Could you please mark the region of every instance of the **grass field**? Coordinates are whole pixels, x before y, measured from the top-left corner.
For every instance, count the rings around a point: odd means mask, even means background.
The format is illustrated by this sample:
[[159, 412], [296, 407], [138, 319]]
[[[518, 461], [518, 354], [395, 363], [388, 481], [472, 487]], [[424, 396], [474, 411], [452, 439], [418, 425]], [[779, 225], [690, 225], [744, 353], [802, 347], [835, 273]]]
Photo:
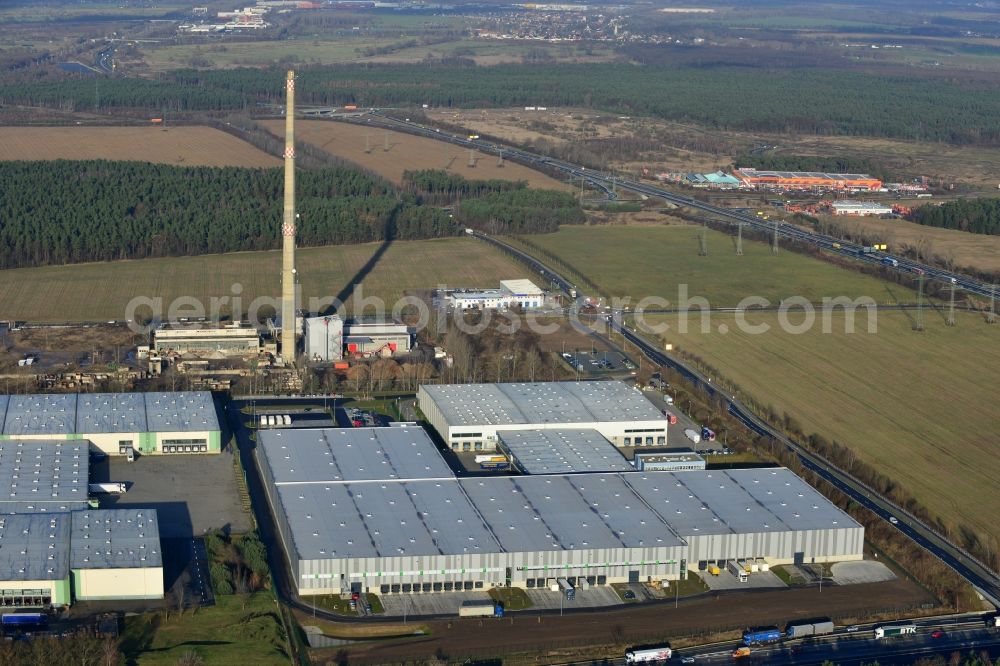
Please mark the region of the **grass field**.
[[171, 127], [165, 131], [160, 127], [76, 127], [0, 127], [0, 160], [53, 160], [57, 159], [78, 160], [98, 159], [115, 160], [134, 160], [185, 166], [216, 166], [267, 167], [280, 166], [281, 161], [230, 135], [212, 128], [195, 126]]
[[166, 620], [159, 613], [126, 617], [121, 648], [131, 662], [141, 666], [174, 665], [188, 652], [196, 652], [205, 666], [239, 664], [288, 664], [289, 660], [285, 653], [286, 640], [273, 596], [267, 593], [256, 593], [245, 600], [235, 595], [216, 596], [216, 605], [180, 615], [173, 611]]
[[994, 517], [1000, 508], [1000, 494], [993, 492], [1000, 477], [1000, 433], [996, 430], [995, 373], [986, 369], [1000, 367], [1000, 329], [986, 325], [981, 317], [960, 313], [956, 327], [946, 327], [940, 314], [925, 313], [925, 332], [912, 332], [909, 313], [883, 312], [878, 315], [878, 332], [870, 336], [862, 325], [855, 334], [845, 334], [841, 319], [834, 318], [833, 334], [822, 334], [817, 325], [811, 333], [796, 335], [780, 332], [774, 314], [748, 314], [750, 323], [770, 323], [773, 329], [763, 336], [737, 331], [731, 316], [713, 316], [711, 329], [717, 332], [717, 324], [729, 324], [729, 334], [691, 332], [681, 336], [673, 326], [669, 338], [683, 350], [699, 356], [763, 404], [770, 404], [797, 417], [806, 433], [817, 432], [848, 447], [904, 487], [938, 516], [958, 520], [997, 536], [1000, 532]]
[[324, 39], [268, 40], [205, 45], [199, 44], [163, 46], [151, 46], [143, 49], [143, 58], [152, 71], [162, 71], [192, 66], [218, 68], [267, 65], [288, 60], [298, 63], [323, 64], [333, 64], [354, 61], [361, 57], [361, 51], [366, 48], [382, 48], [405, 40], [398, 38], [378, 38], [351, 35], [336, 39]]
[[869, 296], [879, 303], [911, 300], [911, 293], [904, 288], [846, 270], [788, 251], [773, 256], [766, 244], [744, 240], [744, 256], [734, 256], [734, 239], [719, 232], [708, 231], [709, 257], [698, 256], [698, 226], [677, 225], [672, 226], [594, 226], [564, 227], [557, 233], [530, 237], [532, 242], [547, 249], [577, 268], [611, 296], [631, 296], [634, 303], [645, 296], [658, 296], [678, 304], [678, 285], [687, 284], [689, 297], [700, 296], [707, 298], [713, 307], [732, 307], [748, 296], [761, 296], [776, 304], [783, 298], [799, 296], [818, 302], [824, 297], [850, 296]]
[[[475, 167], [469, 167], [469, 151], [453, 145], [426, 138], [347, 123], [318, 121], [299, 121], [296, 125], [296, 139], [316, 146], [330, 153], [344, 158], [373, 171], [395, 183], [401, 184], [404, 170], [444, 169], [469, 179], [491, 179], [526, 180], [531, 187], [562, 190], [568, 189], [567, 185], [555, 179], [518, 164], [507, 162], [500, 168], [496, 157], [477, 153]], [[267, 120], [260, 123], [275, 135], [284, 136], [284, 120]], [[369, 137], [370, 153], [365, 152], [366, 133]], [[386, 134], [388, 136], [389, 150], [385, 151]]]
[[[163, 297], [164, 308], [177, 296], [192, 296], [208, 307], [210, 297], [232, 296], [232, 284], [241, 284], [244, 309], [257, 296], [277, 296], [280, 282], [280, 251], [271, 251], [34, 268], [0, 271], [0, 310], [4, 317], [36, 321], [99, 321], [124, 318], [127, 304], [135, 296]], [[299, 249], [296, 266], [302, 283], [303, 307], [312, 296], [336, 296], [374, 258], [377, 262], [362, 279], [364, 295], [386, 299], [388, 307], [408, 289], [432, 289], [439, 285], [479, 287], [495, 286], [500, 279], [531, 277], [529, 271], [480, 242], [465, 238], [418, 241], [401, 241], [390, 244], [380, 256], [381, 244], [371, 244]]]

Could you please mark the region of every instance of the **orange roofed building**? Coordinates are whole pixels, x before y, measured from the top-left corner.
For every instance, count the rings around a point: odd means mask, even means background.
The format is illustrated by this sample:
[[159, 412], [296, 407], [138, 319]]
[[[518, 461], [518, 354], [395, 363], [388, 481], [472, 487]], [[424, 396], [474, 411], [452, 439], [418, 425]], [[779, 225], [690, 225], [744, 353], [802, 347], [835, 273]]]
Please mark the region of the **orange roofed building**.
[[734, 169], [734, 176], [748, 186], [781, 189], [838, 189], [861, 190], [876, 190], [882, 187], [882, 181], [867, 174], [842, 174], [815, 172], [761, 171], [750, 168]]

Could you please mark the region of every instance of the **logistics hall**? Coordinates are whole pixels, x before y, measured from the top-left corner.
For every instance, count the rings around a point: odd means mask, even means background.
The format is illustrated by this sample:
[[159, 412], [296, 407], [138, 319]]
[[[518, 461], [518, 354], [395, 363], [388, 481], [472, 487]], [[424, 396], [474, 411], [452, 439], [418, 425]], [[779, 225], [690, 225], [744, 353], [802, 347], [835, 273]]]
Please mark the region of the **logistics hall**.
[[87, 440], [96, 448], [109, 455], [124, 455], [130, 450], [143, 454], [178, 453], [216, 453], [220, 452], [221, 436], [220, 426], [211, 392], [122, 393], [0, 395], [0, 440]]
[[[583, 443], [563, 430], [543, 437], [537, 431], [507, 440], [506, 448], [520, 456], [531, 475], [455, 476], [428, 434], [415, 424], [377, 428], [260, 430], [255, 453], [269, 502], [298, 592], [304, 595], [371, 591], [385, 594], [485, 589], [497, 586], [544, 587], [549, 578], [585, 579], [591, 584], [676, 579], [705, 561], [761, 558], [772, 564], [861, 560], [864, 528], [785, 468], [667, 472], [626, 471], [620, 460], [606, 455], [599, 442]], [[551, 457], [538, 455], [538, 447], [567, 448]], [[570, 409], [579, 409], [580, 398], [568, 400]], [[522, 414], [505, 421], [527, 421]], [[572, 396], [572, 388], [554, 395]]]

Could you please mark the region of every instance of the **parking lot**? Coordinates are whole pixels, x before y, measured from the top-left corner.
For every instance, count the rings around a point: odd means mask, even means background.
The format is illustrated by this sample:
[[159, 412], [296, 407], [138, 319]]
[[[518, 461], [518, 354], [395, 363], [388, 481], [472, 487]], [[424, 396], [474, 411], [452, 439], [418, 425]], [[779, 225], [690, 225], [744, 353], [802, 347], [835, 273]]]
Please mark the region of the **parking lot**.
[[463, 601], [470, 600], [481, 601], [491, 599], [485, 590], [472, 591], [449, 592], [422, 594], [387, 594], [380, 597], [386, 616], [397, 616], [410, 615], [451, 615], [458, 616], [459, 609]]
[[526, 593], [536, 609], [565, 609], [603, 607], [623, 604], [622, 600], [614, 589], [609, 586], [595, 586], [585, 590], [578, 587], [575, 590], [575, 598], [571, 600], [566, 600], [563, 592], [556, 592], [546, 589], [527, 589]]
[[244, 532], [251, 528], [250, 515], [244, 512], [240, 503], [231, 453], [224, 452], [217, 455], [153, 455], [139, 456], [132, 464], [117, 456], [92, 465], [91, 478], [93, 482], [112, 481], [125, 481], [128, 489], [124, 495], [100, 495], [101, 508], [152, 508], [158, 510], [161, 538], [190, 538], [216, 528], [227, 528], [234, 532]]
[[731, 573], [724, 568], [719, 575], [713, 575], [705, 571], [697, 572], [698, 576], [706, 583], [711, 590], [742, 590], [753, 589], [784, 588], [788, 586], [776, 575], [771, 571], [750, 573], [746, 582], [741, 582]]
[[618, 372], [634, 370], [637, 366], [619, 352], [598, 350], [567, 350], [561, 353], [563, 359], [570, 367], [582, 373], [592, 374], [599, 373]]

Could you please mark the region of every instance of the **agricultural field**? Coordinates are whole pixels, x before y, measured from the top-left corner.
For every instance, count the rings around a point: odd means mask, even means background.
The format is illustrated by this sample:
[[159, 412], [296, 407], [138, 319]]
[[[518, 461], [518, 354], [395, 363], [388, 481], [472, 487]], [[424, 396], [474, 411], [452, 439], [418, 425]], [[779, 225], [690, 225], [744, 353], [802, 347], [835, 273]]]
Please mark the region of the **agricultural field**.
[[246, 42], [230, 41], [218, 43], [161, 46], [151, 45], [143, 49], [143, 61], [155, 72], [189, 67], [210, 68], [225, 68], [269, 65], [279, 63], [333, 64], [357, 61], [365, 48], [384, 48], [406, 40], [398, 38], [378, 38], [351, 35], [336, 39], [267, 40]]
[[[832, 317], [832, 333], [824, 334], [819, 325], [801, 335], [782, 332], [774, 313], [749, 313], [747, 322], [772, 326], [766, 334], [753, 335], [738, 328], [730, 315], [713, 315], [709, 334], [693, 330], [681, 335], [673, 325], [667, 337], [684, 353], [694, 354], [755, 401], [794, 416], [806, 433], [816, 432], [847, 447], [912, 494], [934, 514], [1000, 538], [1000, 529], [993, 518], [1000, 509], [1000, 494], [982, 491], [995, 486], [1000, 474], [1000, 435], [996, 428], [996, 412], [982, 401], [995, 394], [995, 376], [984, 369], [1000, 366], [1000, 330], [973, 314], [959, 313], [956, 327], [946, 327], [941, 311], [924, 312], [925, 331], [912, 331], [912, 312], [879, 312], [876, 334], [868, 334], [863, 313], [859, 313], [855, 334], [846, 334], [842, 315]], [[676, 324], [676, 317], [661, 317], [658, 321]], [[720, 324], [729, 327], [726, 334], [718, 333]]]
[[772, 255], [767, 244], [744, 239], [744, 256], [734, 256], [735, 237], [714, 231], [708, 231], [709, 256], [698, 256], [700, 227], [681, 224], [665, 226], [584, 226], [564, 227], [554, 234], [532, 236], [529, 240], [567, 262], [599, 286], [603, 294], [614, 297], [631, 296], [633, 304], [647, 296], [666, 298], [676, 307], [679, 285], [687, 285], [689, 297], [705, 297], [713, 307], [732, 307], [748, 296], [761, 296], [776, 304], [783, 298], [798, 296], [817, 302], [826, 297], [847, 296], [853, 298], [866, 295], [879, 303], [910, 302], [913, 294], [905, 288], [787, 251]]
[[[20, 269], [0, 271], [0, 310], [6, 318], [42, 322], [123, 320], [130, 300], [135, 297], [162, 297], [165, 311], [172, 299], [189, 295], [209, 308], [210, 298], [232, 296], [234, 283], [240, 285], [244, 310], [257, 295], [278, 297], [281, 251], [269, 251]], [[307, 307], [311, 297], [336, 297], [355, 280], [361, 280], [364, 296], [384, 299], [389, 307], [408, 290], [434, 289], [440, 285], [479, 287], [495, 286], [502, 279], [531, 278], [529, 271], [483, 243], [467, 238], [455, 238], [299, 249], [297, 253], [297, 271], [302, 284], [302, 306]], [[349, 309], [354, 301], [347, 299]]]
[[[408, 134], [348, 123], [314, 120], [296, 122], [296, 138], [372, 171], [396, 184], [402, 184], [402, 173], [407, 170], [444, 169], [468, 179], [485, 180], [491, 179], [526, 180], [530, 187], [558, 190], [571, 189], [567, 184], [521, 165], [505, 161], [503, 167], [498, 167], [497, 157], [476, 153], [475, 167], [469, 167], [469, 151], [454, 145]], [[259, 123], [275, 135], [284, 137], [284, 120], [266, 120]], [[371, 151], [366, 153], [365, 148], [367, 134]], [[389, 150], [385, 150], [387, 138]]]
[[68, 127], [0, 127], [0, 160], [90, 160], [94, 159], [143, 161], [183, 166], [275, 167], [281, 164], [280, 160], [229, 134], [209, 127], [193, 126], [170, 127], [165, 130], [159, 126], [100, 127], [72, 126]]
[[550, 44], [533, 41], [455, 40], [457, 41], [406, 48], [386, 54], [360, 58], [359, 62], [405, 63], [419, 62], [427, 58], [461, 57], [470, 59], [480, 66], [489, 66], [508, 63], [521, 63], [528, 56], [540, 57], [548, 62], [567, 63], [585, 63], [608, 62], [622, 59], [612, 48], [602, 45]]

